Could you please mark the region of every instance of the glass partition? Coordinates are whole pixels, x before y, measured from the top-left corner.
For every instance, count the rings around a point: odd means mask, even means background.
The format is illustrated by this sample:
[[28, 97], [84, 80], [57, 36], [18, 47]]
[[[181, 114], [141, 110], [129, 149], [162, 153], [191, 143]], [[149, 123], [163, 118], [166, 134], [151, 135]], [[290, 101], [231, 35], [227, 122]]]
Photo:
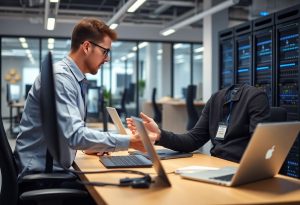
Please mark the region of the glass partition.
[[[2, 37], [1, 40], [1, 74], [2, 72], [1, 87], [2, 90], [1, 95], [1, 105], [2, 117], [10, 117], [8, 102], [11, 100], [15, 102], [17, 101], [22, 103], [25, 99], [30, 88], [39, 72], [40, 65], [39, 60], [39, 39], [34, 38], [16, 37]], [[14, 109], [12, 115], [15, 116], [16, 114]], [[10, 87], [15, 89], [7, 89]]]
[[48, 52], [50, 51], [52, 52], [53, 60], [54, 63], [61, 60], [68, 55], [71, 45], [71, 40], [69, 39], [61, 39], [49, 38], [45, 38], [47, 39], [42, 39], [42, 61]]
[[193, 44], [193, 69], [192, 80], [192, 84], [196, 85], [197, 86], [196, 99], [198, 100], [202, 100], [203, 98], [203, 79], [202, 81], [203, 73], [203, 66], [202, 68], [203, 62], [203, 46], [200, 44]]
[[113, 57], [112, 61], [111, 78], [111, 93], [112, 103], [111, 101], [112, 106], [119, 108], [121, 110], [120, 112], [123, 116], [123, 120], [125, 115], [127, 116], [136, 115], [135, 93], [136, 75], [136, 51], [134, 50], [136, 46], [136, 42], [129, 42], [119, 41], [112, 44], [112, 52]]
[[174, 86], [173, 90], [174, 98], [179, 98], [181, 99], [185, 98], [186, 90], [191, 81], [191, 44], [176, 43], [173, 47], [174, 51], [173, 63], [174, 67]]
[[[125, 106], [127, 116], [136, 115], [142, 110], [143, 103], [151, 100], [153, 88], [156, 88], [156, 99], [158, 100], [162, 97], [172, 95], [172, 90], [174, 98], [184, 98], [185, 90], [188, 85], [192, 83], [197, 85], [197, 99], [202, 99], [202, 48], [200, 44], [182, 43], [169, 43], [134, 41], [118, 41], [112, 43], [111, 62], [105, 63], [101, 68], [96, 75], [86, 74], [87, 78], [92, 86], [103, 87], [105, 91], [104, 95], [108, 105], [123, 109]], [[40, 65], [48, 51], [52, 51], [53, 57], [53, 61], [56, 62], [67, 56], [70, 50], [71, 43], [71, 39], [53, 38], [1, 37], [2, 46], [1, 51], [2, 91], [1, 102], [2, 116], [8, 116], [9, 112], [6, 100], [7, 98], [7, 84], [10, 83], [19, 85], [20, 101], [24, 100], [35, 78], [39, 73]], [[173, 76], [170, 74], [173, 66]], [[126, 95], [123, 94], [126, 88]], [[136, 93], [138, 89], [140, 93]]]

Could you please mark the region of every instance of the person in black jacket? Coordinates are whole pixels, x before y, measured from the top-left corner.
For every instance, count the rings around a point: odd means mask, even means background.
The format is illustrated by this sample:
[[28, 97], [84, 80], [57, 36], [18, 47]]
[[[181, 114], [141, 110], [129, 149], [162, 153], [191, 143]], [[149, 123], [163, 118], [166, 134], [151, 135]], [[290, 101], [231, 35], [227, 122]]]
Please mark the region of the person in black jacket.
[[[153, 119], [142, 113], [140, 115], [144, 122], [145, 127], [151, 132], [156, 135], [156, 144], [173, 150], [185, 152], [191, 152], [198, 149], [211, 139], [212, 145], [213, 145], [210, 151], [211, 155], [217, 157], [235, 162], [239, 162], [253, 133], [256, 126], [259, 123], [268, 121], [270, 117], [270, 110], [268, 98], [265, 92], [258, 88], [244, 84], [240, 85], [233, 85], [228, 88], [223, 89], [213, 94], [206, 104], [198, 121], [195, 126], [191, 130], [184, 134], [177, 134], [160, 129]], [[127, 123], [130, 130], [134, 133], [136, 132], [136, 128], [131, 118], [127, 118]]]

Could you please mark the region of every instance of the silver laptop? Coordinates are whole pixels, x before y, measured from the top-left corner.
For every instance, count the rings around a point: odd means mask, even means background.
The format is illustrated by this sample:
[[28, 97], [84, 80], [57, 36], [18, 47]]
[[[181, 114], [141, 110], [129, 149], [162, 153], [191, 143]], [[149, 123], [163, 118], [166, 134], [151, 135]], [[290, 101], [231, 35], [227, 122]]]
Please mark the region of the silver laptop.
[[233, 167], [225, 167], [214, 171], [205, 171], [190, 173], [186, 173], [181, 175], [183, 178], [219, 184], [227, 186], [235, 186], [257, 181], [275, 176], [279, 171], [300, 130], [300, 122], [285, 122], [283, 123], [264, 123], [258, 124], [250, 141], [243, 155], [239, 166], [235, 168]]
[[136, 117], [132, 117], [137, 128], [138, 132], [142, 139], [143, 144], [147, 152], [147, 153], [150, 157], [153, 164], [155, 170], [158, 175], [157, 180], [156, 178], [155, 183], [163, 186], [170, 187], [171, 187], [171, 184], [163, 167], [152, 143], [151, 142], [146, 130], [145, 131], [144, 125], [142, 119]]
[[117, 129], [119, 134], [121, 134], [126, 135], [127, 133], [125, 128], [118, 114], [116, 109], [112, 107], [106, 107], [107, 110], [113, 122]]

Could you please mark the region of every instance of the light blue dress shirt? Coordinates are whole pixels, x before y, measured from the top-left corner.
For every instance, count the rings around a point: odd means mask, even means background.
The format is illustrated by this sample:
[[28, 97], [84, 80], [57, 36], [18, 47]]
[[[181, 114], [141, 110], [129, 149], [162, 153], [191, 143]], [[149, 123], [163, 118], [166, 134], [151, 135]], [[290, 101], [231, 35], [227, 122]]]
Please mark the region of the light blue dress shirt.
[[[83, 74], [75, 63], [70, 57], [66, 57], [61, 61], [57, 62], [54, 66], [56, 93], [57, 115], [58, 125], [60, 133], [60, 137], [64, 137], [69, 145], [63, 154], [69, 156], [70, 161], [64, 164], [70, 168], [75, 158], [76, 150], [89, 150], [102, 152], [105, 151], [111, 152], [115, 151], [128, 150], [130, 136], [97, 131], [86, 127], [84, 122], [85, 110], [83, 99], [79, 82], [85, 78]], [[20, 124], [21, 131], [18, 136], [14, 153], [19, 171], [19, 179], [27, 173], [34, 172], [40, 172], [45, 170], [46, 160], [46, 154], [47, 148], [43, 134], [40, 113], [40, 74], [35, 81], [28, 95], [25, 105], [24, 110]], [[54, 161], [53, 168], [56, 171], [61, 169], [57, 162]]]

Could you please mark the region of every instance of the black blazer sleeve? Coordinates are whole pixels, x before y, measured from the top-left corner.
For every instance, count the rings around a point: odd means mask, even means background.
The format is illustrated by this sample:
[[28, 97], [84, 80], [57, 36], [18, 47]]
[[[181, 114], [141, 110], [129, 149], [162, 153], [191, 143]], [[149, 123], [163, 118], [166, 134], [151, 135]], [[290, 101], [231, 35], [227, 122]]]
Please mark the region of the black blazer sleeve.
[[193, 129], [192, 129], [188, 132], [184, 134], [177, 134], [163, 130], [161, 130], [161, 136], [160, 141], [155, 144], [157, 144], [173, 150], [184, 152], [190, 152], [195, 150], [201, 147], [202, 146], [210, 139], [209, 134], [209, 125], [208, 127], [209, 120], [208, 115], [209, 117], [209, 110], [211, 102], [211, 100], [209, 100], [206, 104], [198, 121]]

